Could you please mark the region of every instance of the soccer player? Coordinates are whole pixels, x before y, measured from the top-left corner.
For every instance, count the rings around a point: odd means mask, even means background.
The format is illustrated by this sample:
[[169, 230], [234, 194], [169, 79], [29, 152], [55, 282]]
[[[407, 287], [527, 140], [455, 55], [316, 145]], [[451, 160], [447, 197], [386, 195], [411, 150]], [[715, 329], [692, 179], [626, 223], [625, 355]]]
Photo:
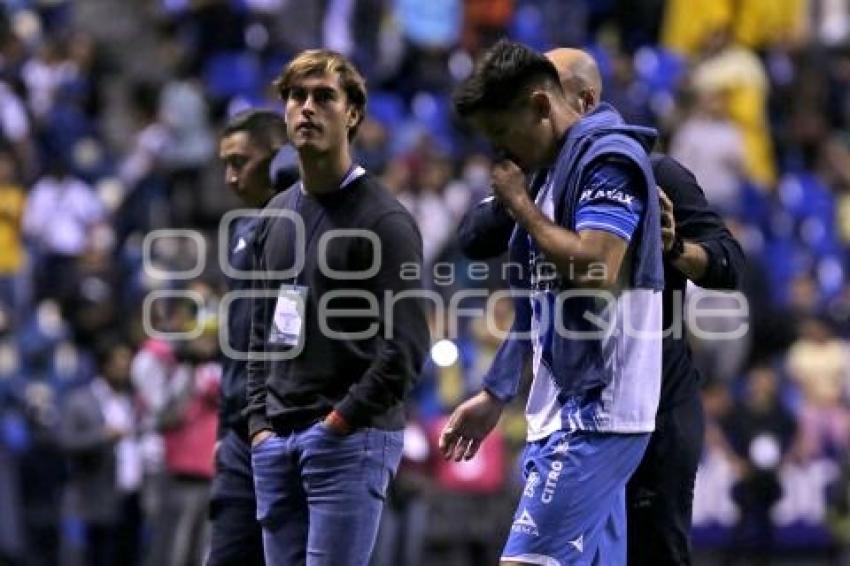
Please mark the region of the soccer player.
[[[265, 557], [268, 565], [366, 565], [376, 536], [388, 484], [401, 459], [405, 398], [421, 367], [430, 342], [424, 309], [416, 296], [421, 286], [422, 241], [412, 217], [373, 177], [352, 161], [350, 145], [364, 116], [366, 100], [365, 82], [355, 67], [337, 52], [310, 49], [294, 57], [275, 84], [284, 103], [289, 140], [298, 153], [301, 182], [272, 199], [254, 245], [254, 269], [268, 276], [257, 280], [252, 316], [251, 351], [248, 374], [248, 409], [252, 447], [252, 461]], [[304, 223], [298, 228], [298, 221], [281, 215], [294, 213]]]
[[[525, 269], [510, 282], [517, 291], [514, 331], [501, 348], [518, 352], [513, 358], [531, 361], [534, 376], [526, 412], [529, 429], [521, 466], [527, 480], [502, 557], [503, 564], [622, 564], [626, 561], [625, 484], [642, 457], [654, 425], [661, 380], [662, 271], [659, 206], [648, 154], [655, 137], [653, 130], [627, 126], [611, 107], [604, 105], [584, 121], [562, 90], [556, 69], [547, 58], [520, 44], [501, 40], [487, 53], [474, 72], [454, 93], [454, 108], [508, 158], [494, 165], [492, 179], [495, 195], [519, 224], [511, 240], [511, 261]], [[444, 456], [462, 459], [477, 450], [482, 436], [468, 436], [450, 424], [440, 438]], [[537, 198], [530, 197], [524, 173], [537, 172]]]
[[[690, 530], [694, 483], [703, 442], [703, 420], [699, 388], [700, 375], [691, 359], [685, 333], [664, 336], [662, 362], [662, 386], [655, 430], [640, 465], [627, 486], [628, 562], [631, 566], [691, 563]], [[720, 218], [709, 206], [694, 176], [671, 157], [654, 153], [651, 157], [656, 182], [662, 189], [662, 236], [665, 262], [664, 328], [668, 328], [674, 316], [681, 316], [684, 300], [678, 303], [673, 299], [677, 293], [683, 300], [688, 279], [704, 288], [729, 290], [737, 288], [744, 257], [742, 251]], [[461, 222], [459, 236], [464, 252], [475, 260], [501, 255], [506, 250], [515, 222], [496, 199], [490, 198], [478, 204]], [[557, 68], [563, 89], [577, 111], [583, 114], [597, 108], [601, 92], [601, 79], [594, 59], [583, 50], [561, 48], [545, 54]], [[500, 374], [508, 380], [503, 383], [487, 379], [484, 387], [493, 395], [481, 394], [455, 412], [454, 427], [476, 426], [474, 415], [482, 415], [485, 422], [495, 424], [503, 405], [514, 396], [516, 375]]]
[[[242, 413], [245, 409], [247, 370], [245, 361], [226, 356], [223, 369], [218, 441], [216, 453], [216, 472], [211, 489], [210, 514], [212, 524], [211, 543], [207, 566], [235, 564], [263, 565], [263, 557], [260, 526], [256, 519], [256, 503], [250, 460], [250, 443], [247, 420]], [[220, 135], [219, 155], [224, 165], [225, 184], [239, 197], [244, 206], [253, 209], [261, 209], [276, 192], [269, 177], [269, 167], [275, 155], [281, 153], [286, 143], [286, 128], [282, 115], [266, 110], [247, 110], [231, 117]], [[257, 217], [246, 216], [236, 219], [229, 228], [227, 260], [232, 268], [244, 271], [251, 270], [251, 249], [257, 226]], [[250, 332], [250, 301], [242, 299], [230, 303], [227, 321], [229, 344], [236, 352], [247, 352]], [[290, 164], [279, 163], [277, 177], [279, 182], [291, 184], [297, 177], [297, 168]], [[250, 279], [228, 279], [230, 290], [250, 289]]]

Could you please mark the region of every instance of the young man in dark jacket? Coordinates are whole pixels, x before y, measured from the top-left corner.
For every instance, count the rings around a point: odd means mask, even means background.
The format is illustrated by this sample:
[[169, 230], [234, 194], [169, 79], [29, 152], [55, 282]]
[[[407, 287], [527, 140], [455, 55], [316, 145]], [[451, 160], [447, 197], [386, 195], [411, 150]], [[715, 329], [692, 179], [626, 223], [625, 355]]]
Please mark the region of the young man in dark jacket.
[[364, 115], [366, 98], [364, 79], [349, 61], [333, 51], [313, 50], [300, 53], [286, 68], [276, 84], [284, 104], [289, 140], [298, 153], [301, 182], [273, 198], [266, 209], [254, 247], [254, 279], [247, 408], [252, 445], [252, 460], [266, 564], [306, 564], [365, 565], [373, 547], [387, 486], [402, 457], [403, 401], [420, 370], [430, 341], [421, 299], [422, 240], [411, 216], [375, 179], [352, 161], [350, 144]]

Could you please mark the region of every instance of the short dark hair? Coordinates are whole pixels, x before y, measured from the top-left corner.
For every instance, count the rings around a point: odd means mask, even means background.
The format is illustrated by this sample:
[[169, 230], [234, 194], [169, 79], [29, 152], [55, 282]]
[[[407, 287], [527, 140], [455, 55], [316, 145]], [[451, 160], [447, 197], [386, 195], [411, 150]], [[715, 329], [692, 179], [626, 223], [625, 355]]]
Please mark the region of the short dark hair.
[[502, 39], [486, 52], [471, 75], [457, 86], [453, 94], [453, 105], [456, 112], [461, 118], [467, 118], [480, 111], [497, 111], [507, 109], [513, 105], [517, 98], [531, 87], [542, 84], [561, 90], [558, 73], [554, 65], [543, 55], [520, 43]]
[[228, 121], [222, 131], [221, 138], [240, 132], [245, 132], [253, 143], [270, 153], [275, 152], [287, 143], [286, 125], [282, 116], [274, 111], [259, 109], [249, 109], [233, 115]]

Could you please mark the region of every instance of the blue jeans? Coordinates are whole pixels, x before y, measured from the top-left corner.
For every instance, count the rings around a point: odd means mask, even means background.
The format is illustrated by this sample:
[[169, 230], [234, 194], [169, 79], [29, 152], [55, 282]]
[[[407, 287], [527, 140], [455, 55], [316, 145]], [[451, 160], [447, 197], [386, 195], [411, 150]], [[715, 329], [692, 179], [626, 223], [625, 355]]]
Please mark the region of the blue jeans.
[[403, 443], [403, 431], [388, 431], [370, 428], [358, 430], [347, 436], [339, 436], [320, 422], [304, 430], [283, 435], [273, 435], [252, 449], [252, 460], [257, 500], [257, 518], [261, 525], [265, 558], [267, 566], [284, 566], [304, 564], [311, 566], [366, 566], [375, 541], [388, 485], [400, 462]]

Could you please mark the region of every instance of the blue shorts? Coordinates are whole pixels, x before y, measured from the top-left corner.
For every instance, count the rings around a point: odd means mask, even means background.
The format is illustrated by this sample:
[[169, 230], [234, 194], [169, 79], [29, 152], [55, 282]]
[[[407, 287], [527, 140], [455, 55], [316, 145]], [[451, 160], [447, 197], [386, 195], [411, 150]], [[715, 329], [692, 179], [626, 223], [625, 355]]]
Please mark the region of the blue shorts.
[[527, 444], [522, 460], [525, 485], [501, 560], [549, 566], [584, 564], [618, 565], [626, 563], [626, 528], [625, 485], [640, 462], [650, 437], [650, 433], [616, 434], [579, 431], [557, 431], [547, 438]]

